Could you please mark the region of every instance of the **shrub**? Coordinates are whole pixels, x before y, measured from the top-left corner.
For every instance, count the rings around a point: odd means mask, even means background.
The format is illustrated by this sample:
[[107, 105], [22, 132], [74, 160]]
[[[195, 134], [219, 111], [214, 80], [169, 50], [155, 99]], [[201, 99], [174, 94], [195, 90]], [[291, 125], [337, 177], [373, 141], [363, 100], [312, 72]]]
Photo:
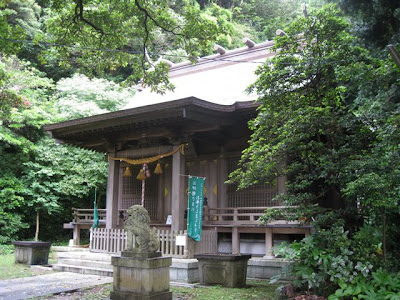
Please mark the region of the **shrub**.
[[342, 226], [336, 225], [328, 229], [316, 229], [313, 234], [299, 242], [295, 242], [285, 249], [278, 250], [276, 254], [281, 255], [285, 258], [294, 261], [284, 275], [294, 278], [293, 284], [296, 288], [320, 295], [326, 296], [333, 293], [339, 287], [339, 283], [351, 283], [355, 278], [368, 276], [374, 266], [367, 261], [357, 261], [351, 248], [352, 241], [348, 237], [348, 232], [344, 231]]
[[339, 283], [340, 288], [333, 294], [329, 296], [328, 300], [351, 299], [364, 299], [377, 300], [381, 299], [400, 300], [400, 273], [389, 273], [386, 271], [381, 269], [371, 273], [371, 277], [358, 276], [353, 279], [351, 283], [348, 283], [343, 281]]

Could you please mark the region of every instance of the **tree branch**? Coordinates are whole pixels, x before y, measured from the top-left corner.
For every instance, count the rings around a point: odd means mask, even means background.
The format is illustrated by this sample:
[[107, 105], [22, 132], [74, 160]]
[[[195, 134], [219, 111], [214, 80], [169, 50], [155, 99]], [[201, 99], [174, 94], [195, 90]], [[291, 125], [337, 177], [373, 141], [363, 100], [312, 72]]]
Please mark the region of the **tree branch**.
[[84, 18], [83, 13], [84, 9], [83, 8], [83, 0], [77, 0], [75, 10], [75, 17], [81, 21], [88, 25], [94, 29], [102, 35], [104, 35], [105, 34], [103, 30], [99, 27], [88, 20]]
[[170, 33], [174, 35], [182, 36], [182, 34], [178, 33], [173, 30], [169, 29], [162, 25], [156, 20], [150, 14], [147, 10], [148, 9], [143, 8], [140, 4], [138, 0], [135, 0], [135, 4], [140, 11], [148, 18], [158, 27], [165, 31], [166, 32]]

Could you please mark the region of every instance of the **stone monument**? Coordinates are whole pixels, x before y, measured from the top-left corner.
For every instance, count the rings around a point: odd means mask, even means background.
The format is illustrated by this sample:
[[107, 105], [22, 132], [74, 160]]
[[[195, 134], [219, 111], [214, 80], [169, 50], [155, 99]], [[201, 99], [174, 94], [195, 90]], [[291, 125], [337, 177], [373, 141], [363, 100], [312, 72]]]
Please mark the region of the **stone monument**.
[[121, 252], [121, 256], [113, 256], [111, 262], [113, 266], [113, 289], [110, 294], [110, 299], [124, 299], [145, 300], [149, 299], [156, 300], [167, 300], [172, 299], [172, 292], [169, 291], [169, 285], [170, 281], [169, 268], [172, 263], [171, 257], [162, 257], [160, 252], [157, 251], [159, 247], [159, 241], [157, 237], [155, 228], [150, 231], [150, 219], [147, 210], [143, 207], [139, 205], [134, 205], [127, 210], [128, 217], [124, 224], [124, 228], [127, 233], [127, 245], [126, 250]]

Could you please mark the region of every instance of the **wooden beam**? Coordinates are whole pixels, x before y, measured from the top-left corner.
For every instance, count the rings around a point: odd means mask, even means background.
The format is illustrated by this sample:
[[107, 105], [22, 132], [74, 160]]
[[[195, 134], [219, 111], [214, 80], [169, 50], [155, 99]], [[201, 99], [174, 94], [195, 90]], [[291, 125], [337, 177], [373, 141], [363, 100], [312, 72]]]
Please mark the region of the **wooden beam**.
[[237, 226], [234, 226], [232, 229], [232, 254], [240, 254], [240, 234]]

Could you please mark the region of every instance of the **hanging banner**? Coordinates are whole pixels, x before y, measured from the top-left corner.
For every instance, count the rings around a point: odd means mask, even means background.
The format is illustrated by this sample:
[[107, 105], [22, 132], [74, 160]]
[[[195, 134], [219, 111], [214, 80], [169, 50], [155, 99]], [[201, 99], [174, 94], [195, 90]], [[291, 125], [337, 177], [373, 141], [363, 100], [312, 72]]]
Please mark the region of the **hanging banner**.
[[97, 191], [95, 188], [95, 195], [94, 204], [94, 208], [93, 221], [92, 228], [99, 228], [100, 226], [98, 213], [97, 204]]
[[203, 210], [203, 203], [204, 195], [203, 193], [205, 177], [199, 177], [189, 176], [189, 180], [188, 211], [187, 223], [188, 231], [188, 236], [192, 238], [193, 240], [197, 241], [201, 241], [202, 224]]

